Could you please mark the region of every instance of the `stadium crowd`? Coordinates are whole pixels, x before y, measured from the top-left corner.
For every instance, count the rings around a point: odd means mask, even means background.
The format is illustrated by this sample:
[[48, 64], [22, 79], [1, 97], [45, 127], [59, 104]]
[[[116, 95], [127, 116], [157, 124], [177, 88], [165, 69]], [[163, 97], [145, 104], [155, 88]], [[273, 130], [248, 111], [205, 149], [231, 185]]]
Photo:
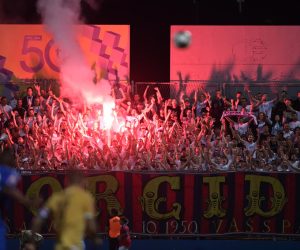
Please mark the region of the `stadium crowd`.
[[130, 85], [123, 83], [112, 84], [111, 94], [115, 101], [114, 120], [110, 132], [103, 129], [103, 113], [101, 104], [89, 104], [76, 105], [76, 101], [54, 95], [51, 89], [42, 89], [38, 84], [28, 88], [24, 96], [16, 92], [11, 100], [4, 96], [1, 97], [0, 114], [0, 149], [11, 148], [17, 163], [17, 168], [21, 170], [48, 170], [91, 169], [109, 171], [127, 170], [148, 171], [190, 171], [203, 172], [226, 171], [300, 171], [300, 91], [296, 100], [290, 100], [286, 91], [278, 91], [276, 99], [268, 100], [267, 94], [259, 93], [254, 96], [246, 86], [243, 93], [237, 92], [234, 99], [228, 99], [218, 90], [210, 94], [201, 86], [190, 97], [181, 91], [176, 99], [164, 99], [159, 88], [152, 89], [155, 95], [149, 95], [149, 85], [142, 96], [131, 93]]

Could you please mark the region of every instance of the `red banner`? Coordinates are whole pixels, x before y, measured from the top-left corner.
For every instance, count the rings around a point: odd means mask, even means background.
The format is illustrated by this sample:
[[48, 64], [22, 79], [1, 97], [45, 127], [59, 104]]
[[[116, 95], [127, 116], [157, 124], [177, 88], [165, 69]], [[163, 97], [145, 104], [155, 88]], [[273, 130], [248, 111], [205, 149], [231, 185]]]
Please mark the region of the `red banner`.
[[[105, 233], [108, 217], [113, 207], [130, 219], [129, 226], [133, 233], [157, 235], [188, 235], [195, 236], [199, 235], [240, 234], [260, 233], [265, 234], [298, 234], [300, 230], [300, 194], [296, 191], [300, 189], [300, 174], [240, 173], [209, 174], [171, 174], [113, 172], [90, 174], [87, 178], [87, 189], [95, 196], [98, 214], [97, 219], [100, 233]], [[66, 185], [66, 176], [62, 174], [46, 174], [44, 175], [31, 175], [23, 176], [19, 187], [28, 197], [33, 198], [41, 195], [46, 199], [53, 192], [61, 190]], [[17, 232], [25, 227], [29, 227], [34, 211], [29, 212], [19, 205], [15, 204], [7, 204], [6, 220], [10, 233]], [[52, 226], [50, 222], [44, 233], [52, 233]]]

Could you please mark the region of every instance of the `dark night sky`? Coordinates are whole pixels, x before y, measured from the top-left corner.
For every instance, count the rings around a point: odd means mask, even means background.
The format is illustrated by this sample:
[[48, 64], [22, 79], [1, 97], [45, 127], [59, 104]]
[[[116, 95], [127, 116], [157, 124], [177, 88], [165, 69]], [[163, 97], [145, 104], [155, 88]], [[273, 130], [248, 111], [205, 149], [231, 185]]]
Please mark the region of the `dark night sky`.
[[[93, 10], [84, 3], [82, 5], [82, 13], [88, 23], [122, 23], [131, 24], [152, 22], [159, 23], [163, 22], [169, 24], [232, 24], [300, 24], [299, 6], [299, 2], [294, 0], [287, 0], [283, 1], [275, 0], [242, 0], [242, 15], [239, 10], [238, 0], [142, 0], [95, 0], [100, 6], [98, 11]], [[40, 18], [35, 9], [36, 0], [0, 0], [0, 19], [2, 23], [17, 23], [21, 22], [28, 23], [40, 23]]]
[[[82, 15], [86, 23], [101, 24], [131, 24], [131, 78], [137, 81], [167, 81], [169, 78], [169, 59], [170, 55], [169, 46], [169, 38], [170, 40], [169, 27], [172, 24], [181, 24], [224, 25], [228, 24], [237, 25], [300, 25], [300, 6], [299, 1], [291, 0], [280, 1], [260, 0], [245, 0], [242, 4], [242, 13], [239, 12], [239, 6], [236, 0], [144, 0], [96, 0], [100, 7], [97, 11], [93, 10], [86, 4], [82, 2]], [[0, 23], [41, 23], [40, 17], [35, 10], [36, 0], [0, 0]]]

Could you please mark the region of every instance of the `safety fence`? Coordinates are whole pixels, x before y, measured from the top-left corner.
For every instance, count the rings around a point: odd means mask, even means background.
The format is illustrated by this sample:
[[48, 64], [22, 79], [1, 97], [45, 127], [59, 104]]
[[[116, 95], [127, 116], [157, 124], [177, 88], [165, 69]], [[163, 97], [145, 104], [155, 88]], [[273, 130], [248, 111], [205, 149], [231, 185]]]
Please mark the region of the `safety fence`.
[[[220, 82], [201, 80], [190, 80], [186, 81], [172, 80], [168, 82], [136, 82], [132, 81], [127, 83], [131, 86], [132, 94], [136, 93], [142, 95], [149, 84], [148, 96], [156, 94], [154, 87], [158, 87], [164, 98], [178, 98], [180, 93], [183, 92], [187, 97], [193, 98], [196, 90], [201, 90], [202, 88], [206, 91], [212, 94], [217, 90], [221, 90], [224, 96], [228, 98], [234, 98], [236, 92], [245, 92], [245, 88], [248, 88], [254, 95], [260, 93], [267, 93], [272, 97], [283, 91], [286, 91], [289, 97], [294, 98], [297, 96], [297, 92], [300, 91], [300, 81], [276, 81], [254, 82]], [[54, 91], [54, 93], [59, 93], [61, 82], [57, 79], [26, 79], [18, 81], [8, 82], [0, 81], [0, 94], [11, 98], [11, 93], [17, 91], [24, 93], [27, 87], [32, 86], [35, 84], [39, 84], [43, 90], [47, 90], [50, 86]], [[115, 81], [109, 81], [114, 85]], [[125, 84], [125, 81], [121, 82]]]
[[203, 89], [208, 92], [212, 94], [217, 90], [221, 90], [224, 96], [228, 98], [234, 98], [237, 91], [238, 92], [245, 92], [245, 89], [249, 89], [254, 95], [260, 93], [266, 93], [273, 97], [279, 93], [279, 95], [282, 91], [286, 91], [289, 97], [294, 98], [297, 96], [297, 92], [300, 91], [300, 82], [298, 81], [289, 82], [281, 81], [250, 82], [228, 82], [222, 83], [213, 81], [197, 80], [191, 80], [185, 81], [173, 80], [169, 82], [135, 82], [135, 92], [142, 95], [149, 84], [150, 87], [147, 94], [151, 95], [155, 93], [154, 87], [158, 87], [165, 98], [178, 98], [181, 91], [187, 96], [192, 99], [196, 90], [202, 91], [200, 90]]

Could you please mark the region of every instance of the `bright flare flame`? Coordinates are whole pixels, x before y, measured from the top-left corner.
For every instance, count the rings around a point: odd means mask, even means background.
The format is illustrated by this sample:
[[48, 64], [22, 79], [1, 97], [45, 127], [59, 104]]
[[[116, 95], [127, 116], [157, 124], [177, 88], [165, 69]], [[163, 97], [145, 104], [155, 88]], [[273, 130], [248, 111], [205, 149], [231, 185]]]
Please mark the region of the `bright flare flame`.
[[110, 130], [112, 127], [114, 120], [115, 119], [113, 114], [113, 110], [115, 106], [115, 104], [112, 98], [110, 99], [112, 100], [105, 100], [103, 103], [103, 129], [108, 130]]
[[[98, 85], [94, 85], [95, 89], [91, 92], [90, 89], [83, 89], [81, 93], [88, 104], [95, 104], [100, 103], [103, 105], [102, 120], [101, 129], [105, 130], [109, 130], [112, 129], [113, 123], [115, 119], [113, 112], [115, 105], [113, 97], [111, 95], [111, 87], [109, 81], [105, 80], [106, 79], [102, 79], [96, 84]], [[100, 110], [98, 113], [99, 119], [101, 115], [101, 114]]]

